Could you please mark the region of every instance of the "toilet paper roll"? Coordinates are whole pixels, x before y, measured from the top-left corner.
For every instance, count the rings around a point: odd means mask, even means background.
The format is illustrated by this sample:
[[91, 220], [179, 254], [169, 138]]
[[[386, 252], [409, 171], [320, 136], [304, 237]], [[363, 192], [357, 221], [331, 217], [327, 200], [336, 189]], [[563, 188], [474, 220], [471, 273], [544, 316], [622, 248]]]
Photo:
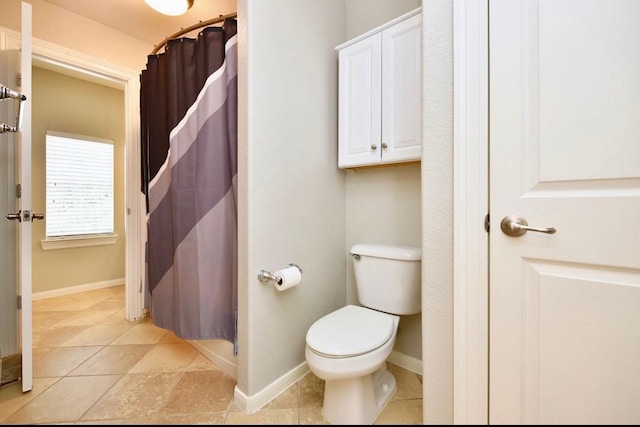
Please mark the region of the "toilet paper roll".
[[282, 278], [281, 279], [280, 283], [274, 281], [274, 286], [280, 291], [282, 291], [298, 285], [301, 281], [301, 272], [295, 265], [290, 267], [274, 272], [274, 276]]

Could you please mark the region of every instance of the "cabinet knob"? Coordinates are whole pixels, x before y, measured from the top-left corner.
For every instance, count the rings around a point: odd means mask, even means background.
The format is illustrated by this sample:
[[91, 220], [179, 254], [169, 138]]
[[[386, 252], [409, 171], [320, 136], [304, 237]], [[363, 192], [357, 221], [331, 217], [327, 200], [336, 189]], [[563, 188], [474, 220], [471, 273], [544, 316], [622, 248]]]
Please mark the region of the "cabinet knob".
[[371, 144], [371, 148], [372, 150], [376, 150], [377, 149], [377, 145], [375, 144]]
[[388, 144], [384, 142], [382, 144], [382, 148], [384, 149], [388, 148]]

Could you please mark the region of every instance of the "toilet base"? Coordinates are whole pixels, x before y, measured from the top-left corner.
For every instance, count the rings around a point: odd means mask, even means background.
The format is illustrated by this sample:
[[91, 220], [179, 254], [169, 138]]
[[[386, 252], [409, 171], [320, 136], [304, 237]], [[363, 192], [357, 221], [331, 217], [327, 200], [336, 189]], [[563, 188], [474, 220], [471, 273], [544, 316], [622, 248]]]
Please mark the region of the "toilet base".
[[332, 424], [338, 425], [355, 424], [373, 424], [397, 388], [396, 381], [392, 374], [386, 368], [386, 362], [381, 368], [371, 374], [347, 379], [325, 380], [324, 398], [322, 412], [324, 418]]

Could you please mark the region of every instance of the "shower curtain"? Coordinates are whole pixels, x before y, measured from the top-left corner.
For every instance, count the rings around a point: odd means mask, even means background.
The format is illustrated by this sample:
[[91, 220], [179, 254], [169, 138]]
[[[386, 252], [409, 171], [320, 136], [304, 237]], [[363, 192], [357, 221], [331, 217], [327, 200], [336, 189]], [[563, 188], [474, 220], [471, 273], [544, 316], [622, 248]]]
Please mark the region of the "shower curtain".
[[146, 69], [141, 73], [141, 125], [142, 189], [147, 201], [146, 290], [145, 302], [155, 325], [173, 331], [177, 336], [187, 339], [222, 339], [232, 342], [237, 349], [237, 206], [236, 202], [237, 138], [237, 78], [236, 19], [227, 19], [222, 27], [207, 27], [195, 38], [170, 39], [163, 54], [149, 55]]

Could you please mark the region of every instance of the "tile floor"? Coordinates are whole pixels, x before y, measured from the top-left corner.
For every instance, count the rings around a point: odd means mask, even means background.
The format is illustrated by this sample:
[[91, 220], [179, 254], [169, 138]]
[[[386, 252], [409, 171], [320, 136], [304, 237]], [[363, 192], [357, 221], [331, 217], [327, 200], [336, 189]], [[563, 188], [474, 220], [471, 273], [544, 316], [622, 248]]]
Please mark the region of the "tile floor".
[[[124, 285], [35, 301], [33, 305], [33, 390], [22, 394], [20, 381], [0, 386], [0, 424], [242, 424], [267, 425], [328, 424], [321, 414], [323, 382], [311, 372], [254, 414], [246, 414], [233, 403], [235, 380], [198, 352], [192, 346], [169, 331], [157, 327], [148, 319], [131, 322], [125, 320], [124, 303]], [[398, 389], [377, 420], [376, 424], [422, 424], [422, 377], [388, 362], [388, 367], [397, 379]]]

